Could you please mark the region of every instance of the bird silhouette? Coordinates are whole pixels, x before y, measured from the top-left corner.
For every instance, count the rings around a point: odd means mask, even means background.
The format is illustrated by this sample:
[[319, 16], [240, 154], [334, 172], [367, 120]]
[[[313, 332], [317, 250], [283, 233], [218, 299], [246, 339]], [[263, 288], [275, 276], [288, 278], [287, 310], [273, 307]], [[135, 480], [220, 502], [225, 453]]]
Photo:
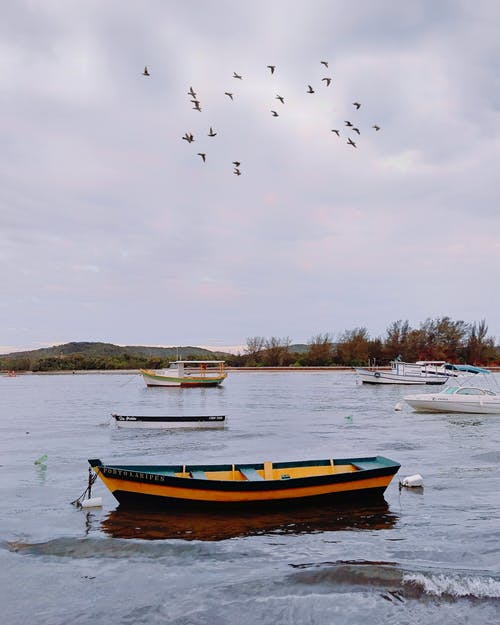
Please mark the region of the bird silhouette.
[[282, 96], [278, 95], [277, 94], [276, 99], [278, 99], [283, 105], [284, 103], [284, 98]]
[[240, 176], [241, 174], [240, 170], [236, 167], [233, 172], [235, 175]]
[[331, 82], [332, 79], [328, 77], [324, 77], [326, 78], [321, 78], [323, 79], [321, 80], [326, 82], [326, 86], [329, 86]]
[[311, 93], [309, 94], [315, 93], [315, 92], [310, 84], [309, 86], [308, 84], [308, 88], [307, 93]]
[[321, 61], [321, 65], [322, 63], [327, 69], [328, 67], [328, 62], [326, 61]]
[[243, 77], [235, 72], [233, 72], [233, 77], [237, 79], [240, 79], [241, 81], [242, 78]]
[[357, 107], [355, 108], [358, 109], [359, 109], [361, 105], [361, 104], [357, 102], [353, 102], [353, 106]]
[[216, 136], [217, 133], [213, 131], [213, 129], [214, 128], [210, 127], [210, 130], [208, 134], [209, 137], [212, 137]]
[[200, 102], [197, 100], [192, 100], [190, 101], [194, 103], [193, 109], [198, 111], [201, 112]]
[[189, 143], [193, 142], [195, 140], [193, 135], [192, 133], [188, 133], [186, 132], [182, 139], [187, 141]]
[[351, 122], [346, 120], [345, 123], [346, 126], [348, 126], [352, 127], [354, 125]]
[[239, 168], [239, 167], [241, 163], [237, 161], [235, 161], [234, 160], [233, 165], [235, 165], [235, 168]]
[[371, 127], [377, 131], [381, 130], [379, 129], [381, 128], [377, 125], [374, 125]]
[[226, 94], [232, 101], [233, 99], [233, 94], [228, 92], [225, 92], [225, 96]]
[[360, 132], [358, 128], [354, 127], [351, 129], [356, 132], [359, 136], [360, 134]]
[[198, 154], [202, 159], [203, 162], [207, 161], [206, 160], [206, 154], [204, 153], [198, 153]]
[[274, 73], [276, 66], [272, 65], [268, 65], [267, 68], [269, 68], [272, 75]]
[[145, 76], [150, 76], [150, 74], [148, 70], [147, 66], [145, 66], [142, 74]]
[[337, 136], [340, 136], [340, 134], [339, 130], [335, 129], [333, 129], [330, 131], [337, 134]]
[[196, 98], [196, 94], [191, 86], [188, 92], [188, 95], [190, 95], [194, 98]]
[[353, 142], [351, 138], [349, 138], [347, 142], [347, 143], [355, 148], [356, 148], [356, 145], [354, 141]]
[[276, 117], [279, 116], [277, 112], [273, 110], [271, 112], [272, 116]]

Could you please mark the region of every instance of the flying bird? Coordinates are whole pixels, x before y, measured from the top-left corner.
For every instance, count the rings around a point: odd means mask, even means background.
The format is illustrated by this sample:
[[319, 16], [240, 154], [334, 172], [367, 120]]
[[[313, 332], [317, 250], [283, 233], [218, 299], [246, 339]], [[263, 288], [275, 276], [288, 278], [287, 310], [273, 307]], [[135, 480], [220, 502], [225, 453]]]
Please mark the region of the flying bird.
[[236, 167], [233, 172], [235, 175], [240, 176], [241, 174], [240, 170]]
[[284, 98], [282, 96], [278, 95], [277, 94], [276, 99], [278, 99], [283, 105], [284, 103]]
[[373, 128], [377, 131], [381, 130], [379, 129], [381, 128], [377, 125], [373, 125], [372, 128]]
[[356, 145], [354, 141], [353, 142], [351, 138], [349, 138], [347, 142], [347, 143], [355, 148], [356, 148]]
[[272, 116], [276, 117], [279, 116], [277, 112], [273, 110], [271, 112]]
[[193, 135], [192, 133], [188, 133], [186, 132], [182, 139], [187, 141], [189, 143], [193, 142], [195, 140]]
[[274, 73], [276, 66], [272, 65], [268, 65], [267, 68], [269, 68], [272, 75]]
[[335, 129], [333, 129], [330, 131], [337, 134], [337, 136], [340, 136], [339, 130]]
[[355, 108], [358, 109], [359, 109], [361, 105], [361, 104], [357, 102], [353, 102], [353, 106], [357, 107]]
[[354, 125], [351, 122], [346, 120], [345, 123], [346, 126], [352, 127]]
[[188, 95], [190, 95], [194, 98], [196, 98], [196, 94], [193, 89], [192, 86], [191, 86], [188, 92]]
[[233, 77], [237, 79], [240, 79], [241, 81], [242, 78], [243, 77], [235, 72], [233, 72]]
[[202, 159], [203, 162], [207, 161], [206, 160], [206, 154], [204, 153], [198, 153], [198, 154]]
[[326, 82], [326, 86], [329, 86], [331, 82], [332, 79], [329, 77], [324, 77], [326, 78], [321, 78], [323, 79], [321, 80]]
[[308, 85], [308, 88], [307, 93], [311, 93], [309, 94], [315, 93], [311, 85]]
[[210, 130], [208, 134], [209, 137], [212, 137], [216, 136], [217, 133], [213, 131], [213, 129], [214, 128], [210, 127]]
[[326, 61], [321, 61], [321, 65], [322, 63], [327, 69], [328, 67], [328, 62]]
[[232, 101], [233, 99], [233, 94], [228, 92], [225, 92], [225, 96], [226, 94]]
[[193, 109], [198, 111], [201, 112], [200, 102], [197, 100], [191, 100], [191, 103], [192, 101], [194, 105]]
[[150, 76], [150, 74], [148, 70], [147, 66], [145, 66], [142, 74], [145, 76]]
[[357, 132], [358, 135], [360, 135], [360, 132], [358, 128], [354, 127], [351, 129], [356, 132]]
[[233, 165], [235, 165], [235, 168], [239, 168], [239, 167], [241, 163], [237, 161], [235, 161], [234, 160]]

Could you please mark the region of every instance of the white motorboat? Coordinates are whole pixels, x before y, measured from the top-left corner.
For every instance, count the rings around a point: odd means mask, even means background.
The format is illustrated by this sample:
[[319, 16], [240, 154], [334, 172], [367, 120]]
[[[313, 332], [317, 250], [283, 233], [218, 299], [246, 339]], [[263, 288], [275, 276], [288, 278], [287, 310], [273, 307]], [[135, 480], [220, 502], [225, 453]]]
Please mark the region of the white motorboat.
[[394, 384], [417, 385], [444, 385], [450, 376], [455, 376], [458, 374], [450, 368], [454, 365], [450, 365], [444, 361], [418, 361], [414, 363], [408, 363], [397, 360], [391, 361], [391, 370], [380, 369], [354, 368], [361, 382], [367, 384]]
[[437, 393], [432, 393], [409, 395], [403, 398], [415, 411], [425, 412], [463, 413], [480, 414], [500, 414], [500, 394], [485, 386], [477, 385], [471, 385], [465, 383], [459, 386], [449, 386]]

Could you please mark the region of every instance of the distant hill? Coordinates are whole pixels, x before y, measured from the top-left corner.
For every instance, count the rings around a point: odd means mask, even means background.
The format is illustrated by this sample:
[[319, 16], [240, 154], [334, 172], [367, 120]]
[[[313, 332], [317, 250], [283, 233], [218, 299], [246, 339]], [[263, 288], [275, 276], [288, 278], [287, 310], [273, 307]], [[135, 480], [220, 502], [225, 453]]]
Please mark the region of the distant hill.
[[17, 352], [0, 355], [1, 359], [12, 358], [27, 358], [34, 360], [81, 354], [88, 356], [97, 356], [106, 357], [123, 355], [125, 353], [131, 356], [138, 356], [181, 359], [194, 356], [202, 358], [224, 359], [228, 355], [223, 352], [216, 352], [199, 347], [192, 346], [170, 347], [136, 346], [120, 346], [108, 343], [98, 342], [72, 342], [64, 344], [30, 351]]
[[309, 345], [305, 344], [293, 344], [289, 346], [289, 352], [295, 353], [304, 354], [309, 350]]

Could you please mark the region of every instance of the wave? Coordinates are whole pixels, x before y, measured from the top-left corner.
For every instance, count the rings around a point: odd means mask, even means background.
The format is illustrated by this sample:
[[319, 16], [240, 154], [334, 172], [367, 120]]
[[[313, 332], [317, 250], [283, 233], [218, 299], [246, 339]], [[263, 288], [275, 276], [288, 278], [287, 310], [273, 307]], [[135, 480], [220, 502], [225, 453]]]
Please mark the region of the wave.
[[492, 577], [482, 576], [452, 576], [443, 574], [433, 575], [435, 574], [428, 575], [420, 573], [404, 574], [402, 580], [407, 595], [415, 594], [417, 596], [426, 595], [437, 597], [454, 599], [463, 598], [492, 599], [500, 599], [500, 581]]
[[458, 599], [496, 600], [500, 599], [500, 578], [486, 573], [472, 575], [466, 572], [457, 573], [426, 571], [410, 571], [393, 562], [357, 560], [359, 561], [348, 561], [326, 562], [314, 564], [291, 564], [297, 571], [288, 577], [296, 583], [307, 585], [323, 585], [331, 592], [364, 591], [368, 588], [378, 589], [384, 598], [402, 601], [411, 599], [438, 598], [447, 601], [454, 601]]

